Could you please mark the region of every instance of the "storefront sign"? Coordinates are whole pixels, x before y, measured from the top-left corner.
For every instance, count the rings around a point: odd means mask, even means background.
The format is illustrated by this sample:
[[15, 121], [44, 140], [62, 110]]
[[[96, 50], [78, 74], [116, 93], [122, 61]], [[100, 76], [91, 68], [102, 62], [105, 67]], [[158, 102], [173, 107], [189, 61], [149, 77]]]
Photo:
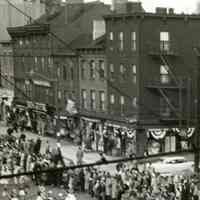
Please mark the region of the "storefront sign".
[[39, 103], [34, 103], [30, 101], [27, 101], [27, 107], [33, 109], [46, 112], [46, 108], [45, 104]]

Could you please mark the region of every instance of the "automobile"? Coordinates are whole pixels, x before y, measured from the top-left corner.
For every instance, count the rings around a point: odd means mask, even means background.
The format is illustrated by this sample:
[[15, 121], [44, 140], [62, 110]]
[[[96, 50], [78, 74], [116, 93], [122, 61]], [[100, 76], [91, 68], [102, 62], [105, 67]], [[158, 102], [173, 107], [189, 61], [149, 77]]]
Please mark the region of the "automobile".
[[183, 157], [170, 157], [168, 158], [164, 157], [166, 158], [161, 158], [156, 162], [151, 165], [155, 170], [156, 172], [161, 174], [162, 175], [175, 175], [175, 174], [179, 175], [184, 174], [188, 174], [188, 175], [193, 173], [194, 171], [194, 162], [192, 161], [188, 161]]

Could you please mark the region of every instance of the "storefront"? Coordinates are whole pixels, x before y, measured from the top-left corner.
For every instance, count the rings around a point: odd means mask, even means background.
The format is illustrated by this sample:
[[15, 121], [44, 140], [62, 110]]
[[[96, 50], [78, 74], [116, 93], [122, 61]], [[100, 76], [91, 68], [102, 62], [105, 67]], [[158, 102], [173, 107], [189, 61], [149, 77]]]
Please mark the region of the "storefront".
[[150, 155], [159, 153], [163, 153], [187, 150], [191, 149], [191, 139], [195, 131], [195, 128], [193, 127], [189, 128], [182, 128], [184, 129], [176, 128], [171, 128], [149, 129], [147, 130], [148, 142], [147, 146], [148, 148], [148, 152]]

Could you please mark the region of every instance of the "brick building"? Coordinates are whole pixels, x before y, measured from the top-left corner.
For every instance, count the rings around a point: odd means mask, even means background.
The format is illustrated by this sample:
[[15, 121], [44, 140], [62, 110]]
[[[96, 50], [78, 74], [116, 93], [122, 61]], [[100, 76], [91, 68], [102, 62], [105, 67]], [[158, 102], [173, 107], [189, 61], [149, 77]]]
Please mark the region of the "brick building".
[[[103, 17], [102, 16], [110, 13], [110, 7], [100, 2], [82, 3], [78, 0], [77, 3], [68, 3], [64, 6], [60, 7], [56, 12], [43, 16], [34, 23], [23, 27], [8, 28], [8, 31], [12, 38], [13, 43], [14, 63], [14, 77], [16, 85], [20, 90], [16, 89], [15, 92], [15, 99], [22, 104], [27, 105], [27, 101], [29, 102], [29, 106], [40, 105], [40, 106], [44, 112], [46, 103], [51, 107], [57, 107], [60, 115], [66, 115], [66, 105], [68, 99], [76, 100], [77, 108], [79, 108], [79, 77], [78, 73], [79, 69], [79, 56], [75, 50], [81, 45], [84, 46], [93, 41], [93, 20], [102, 21]], [[19, 91], [21, 90], [25, 93]]]
[[[153, 151], [174, 151], [183, 148], [189, 148], [188, 138], [194, 132], [195, 106], [195, 83], [196, 79], [195, 74], [198, 64], [198, 57], [193, 48], [199, 45], [200, 40], [199, 35], [200, 29], [199, 25], [200, 19], [199, 15], [192, 15], [174, 14], [173, 9], [157, 8], [155, 13], [147, 13], [143, 12], [118, 14], [113, 14], [105, 16], [106, 24], [106, 51], [109, 79], [113, 83], [108, 85], [108, 91], [109, 97], [108, 110], [114, 114], [126, 117], [132, 117], [135, 121], [135, 125], [137, 145], [137, 151], [141, 156], [149, 147]], [[158, 140], [151, 141], [152, 136]]]
[[0, 69], [1, 77], [0, 81], [1, 81], [0, 95], [0, 99], [4, 98], [2, 97], [7, 97], [10, 104], [13, 99], [14, 95], [14, 81], [13, 64], [13, 60], [12, 53], [13, 55], [12, 49], [12, 45], [10, 41], [1, 41], [0, 44]]

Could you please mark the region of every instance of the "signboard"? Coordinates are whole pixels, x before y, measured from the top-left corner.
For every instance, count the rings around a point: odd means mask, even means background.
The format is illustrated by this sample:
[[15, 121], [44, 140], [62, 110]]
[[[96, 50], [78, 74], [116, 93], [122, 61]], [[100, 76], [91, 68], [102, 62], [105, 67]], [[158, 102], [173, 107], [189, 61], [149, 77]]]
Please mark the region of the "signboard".
[[27, 107], [33, 109], [42, 111], [46, 112], [47, 110], [46, 109], [46, 105], [41, 103], [34, 103], [30, 101], [27, 101]]

